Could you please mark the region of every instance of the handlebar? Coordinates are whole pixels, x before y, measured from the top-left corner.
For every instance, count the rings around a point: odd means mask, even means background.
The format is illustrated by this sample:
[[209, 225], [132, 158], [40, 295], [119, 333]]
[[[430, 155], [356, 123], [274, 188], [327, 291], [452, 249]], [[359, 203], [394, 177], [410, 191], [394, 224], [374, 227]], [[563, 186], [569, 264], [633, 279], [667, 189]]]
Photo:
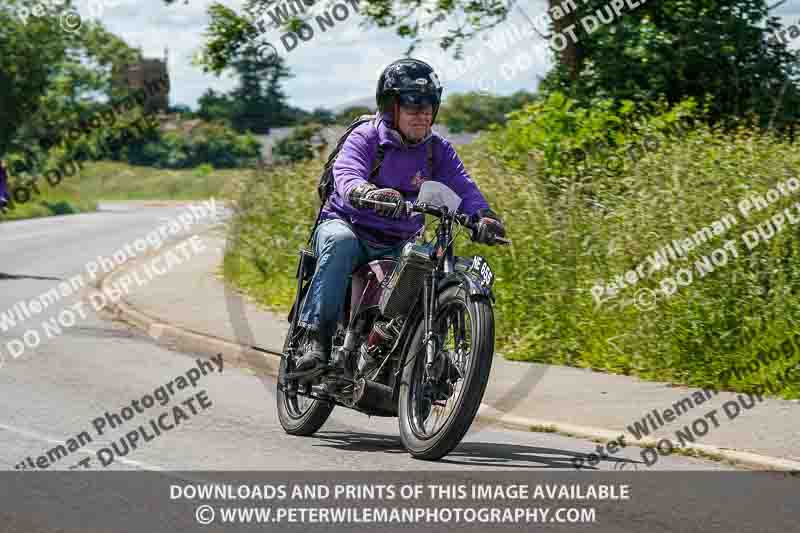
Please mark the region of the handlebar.
[[[438, 217], [443, 217], [446, 213], [446, 208], [422, 202], [406, 202], [407, 212], [413, 212], [427, 214]], [[384, 202], [370, 199], [362, 198], [360, 202], [367, 205], [373, 205], [379, 207], [394, 208], [397, 204], [394, 202]], [[469, 229], [476, 230], [476, 224], [472, 223], [467, 215], [456, 213], [455, 217], [458, 222]], [[512, 240], [497, 236], [494, 236], [494, 242], [498, 244], [511, 244]]]

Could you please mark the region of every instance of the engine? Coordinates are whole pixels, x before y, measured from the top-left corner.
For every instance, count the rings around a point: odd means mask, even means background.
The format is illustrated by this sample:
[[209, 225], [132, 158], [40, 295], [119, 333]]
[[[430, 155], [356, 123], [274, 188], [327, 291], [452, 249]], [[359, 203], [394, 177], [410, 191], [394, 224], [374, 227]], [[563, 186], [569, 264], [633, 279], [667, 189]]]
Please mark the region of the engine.
[[388, 321], [379, 321], [374, 324], [373, 328], [360, 348], [357, 369], [359, 374], [365, 374], [376, 368], [380, 361], [380, 358], [388, 354], [394, 344], [402, 329], [403, 321], [403, 317], [398, 317]]

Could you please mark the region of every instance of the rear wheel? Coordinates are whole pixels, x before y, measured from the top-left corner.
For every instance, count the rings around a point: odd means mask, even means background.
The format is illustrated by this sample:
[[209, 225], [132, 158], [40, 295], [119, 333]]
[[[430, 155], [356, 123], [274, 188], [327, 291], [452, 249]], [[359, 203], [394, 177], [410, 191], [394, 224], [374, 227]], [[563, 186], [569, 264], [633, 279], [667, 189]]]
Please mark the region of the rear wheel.
[[484, 297], [472, 298], [462, 286], [454, 286], [446, 289], [439, 295], [434, 327], [439, 337], [439, 351], [432, 367], [426, 368], [426, 350], [424, 345], [425, 325], [423, 320], [416, 328], [403, 372], [399, 395], [399, 418], [401, 439], [407, 450], [417, 459], [438, 460], [456, 447], [468, 430], [477, 412], [488, 382], [494, 349], [494, 322], [491, 304]]
[[285, 341], [279, 372], [276, 395], [278, 416], [282, 426], [288, 434], [300, 436], [309, 436], [319, 430], [329, 417], [335, 405], [331, 402], [316, 400], [300, 394], [300, 390], [303, 385], [293, 381], [288, 381], [283, 377], [294, 370], [294, 366], [290, 340], [293, 333], [291, 327]]

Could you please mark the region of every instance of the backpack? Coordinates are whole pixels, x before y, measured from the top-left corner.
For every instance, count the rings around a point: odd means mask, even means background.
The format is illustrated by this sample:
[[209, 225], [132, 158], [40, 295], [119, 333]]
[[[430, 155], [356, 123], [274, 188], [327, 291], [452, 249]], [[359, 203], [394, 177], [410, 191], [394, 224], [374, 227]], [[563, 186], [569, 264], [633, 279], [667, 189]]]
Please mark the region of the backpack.
[[[339, 139], [336, 146], [329, 156], [319, 180], [317, 190], [322, 205], [324, 205], [334, 189], [333, 168], [337, 157], [350, 133], [359, 126], [367, 122], [374, 122], [375, 117], [371, 115], [362, 115], [350, 124], [346, 130]], [[377, 174], [383, 161], [384, 155], [384, 148], [379, 145], [376, 159], [376, 163], [370, 175], [370, 179], [373, 179]]]

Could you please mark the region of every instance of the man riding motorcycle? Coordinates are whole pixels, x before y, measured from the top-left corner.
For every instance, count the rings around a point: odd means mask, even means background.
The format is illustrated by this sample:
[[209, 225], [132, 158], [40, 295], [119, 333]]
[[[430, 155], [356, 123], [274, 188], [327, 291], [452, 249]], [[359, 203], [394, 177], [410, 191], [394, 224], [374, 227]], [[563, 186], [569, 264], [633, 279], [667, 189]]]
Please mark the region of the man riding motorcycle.
[[[344, 305], [347, 278], [355, 267], [379, 257], [398, 256], [404, 244], [414, 239], [422, 228], [423, 215], [409, 216], [400, 200], [414, 202], [424, 180], [435, 180], [447, 185], [461, 197], [462, 203], [459, 209], [479, 224], [472, 240], [493, 245], [495, 236], [505, 237], [505, 231], [501, 220], [490, 208], [474, 181], [470, 178], [452, 145], [444, 138], [431, 130], [441, 103], [442, 88], [434, 71], [427, 63], [413, 59], [400, 59], [386, 67], [378, 80], [376, 94], [378, 110], [375, 121], [365, 123], [353, 130], [344, 143], [333, 168], [334, 190], [324, 205], [313, 239], [313, 248], [317, 259], [316, 268], [299, 316], [299, 325], [305, 329], [307, 342], [304, 354], [296, 363], [296, 371], [303, 371], [327, 364], [336, 323]], [[397, 207], [366, 207], [362, 199], [396, 203]], [[372, 176], [378, 151], [383, 153], [384, 161], [376, 175]]]

